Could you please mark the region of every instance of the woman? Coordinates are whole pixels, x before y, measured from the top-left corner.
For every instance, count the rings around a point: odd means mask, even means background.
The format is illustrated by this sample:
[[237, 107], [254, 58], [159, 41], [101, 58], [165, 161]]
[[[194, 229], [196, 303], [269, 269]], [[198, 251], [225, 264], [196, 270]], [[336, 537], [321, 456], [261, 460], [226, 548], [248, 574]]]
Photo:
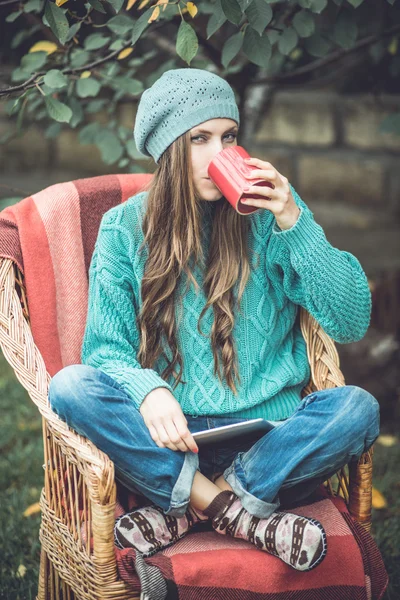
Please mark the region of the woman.
[[[369, 325], [371, 300], [367, 279], [356, 257], [332, 247], [311, 212], [286, 179], [269, 163], [253, 157], [248, 164], [262, 168], [255, 173], [275, 186], [265, 189], [266, 199], [248, 201], [261, 210], [244, 217], [235, 212], [207, 175], [208, 164], [220, 150], [236, 144], [240, 120], [233, 90], [222, 78], [203, 69], [187, 68], [167, 71], [141, 96], [133, 132], [138, 149], [158, 164], [148, 189], [103, 215], [89, 272], [89, 301], [81, 364], [65, 367], [52, 378], [49, 397], [53, 410], [73, 428], [90, 439], [114, 461], [117, 480], [148, 497], [150, 505], [134, 510], [115, 521], [115, 539], [118, 547], [134, 547], [146, 557], [176, 541], [200, 521], [207, 519], [218, 533], [245, 539], [297, 569], [307, 571], [320, 564], [327, 552], [325, 531], [318, 521], [277, 510], [281, 504], [302, 501], [342, 466], [356, 459], [373, 444], [379, 433], [379, 404], [367, 391], [351, 386], [315, 392], [301, 399], [301, 390], [310, 378], [306, 346], [296, 317], [300, 305], [306, 308], [337, 343], [361, 340]], [[258, 417], [269, 420], [275, 427], [255, 443], [236, 440], [222, 448], [198, 451], [193, 432]]]

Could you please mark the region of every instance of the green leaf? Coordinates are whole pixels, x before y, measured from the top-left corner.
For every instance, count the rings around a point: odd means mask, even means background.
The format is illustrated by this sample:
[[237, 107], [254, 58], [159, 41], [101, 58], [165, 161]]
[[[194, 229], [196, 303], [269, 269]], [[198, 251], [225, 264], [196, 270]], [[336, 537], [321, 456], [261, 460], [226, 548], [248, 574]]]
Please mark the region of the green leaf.
[[349, 3], [355, 8], [356, 8], [362, 4], [364, 0], [348, 0]]
[[65, 104], [50, 96], [46, 96], [45, 100], [47, 111], [50, 117], [56, 121], [61, 122], [69, 122], [72, 117], [72, 110]]
[[[255, 0], [238, 0], [238, 2], [243, 13], [244, 12], [245, 12], [249, 6]], [[264, 4], [265, 2], [265, 0], [264, 0]]]
[[8, 14], [5, 20], [10, 23], [14, 22], [22, 13], [21, 11], [18, 11]]
[[221, 0], [222, 9], [225, 15], [230, 22], [236, 25], [240, 23], [242, 16], [242, 11], [240, 6], [236, 0]]
[[132, 159], [143, 159], [143, 157], [138, 151], [135, 144], [134, 139], [131, 139], [127, 141], [125, 146], [128, 154]]
[[129, 93], [133, 95], [138, 95], [142, 93], [144, 88], [143, 87], [143, 83], [139, 80], [130, 78], [126, 76], [122, 76], [120, 77], [116, 77], [110, 82], [114, 89], [123, 91]]
[[310, 9], [312, 12], [320, 14], [326, 7], [328, 2], [328, 0], [299, 0], [299, 5], [303, 8]]
[[123, 147], [118, 137], [111, 131], [107, 129], [101, 129], [96, 135], [95, 140], [96, 146], [100, 149], [103, 161], [107, 164], [112, 164], [119, 160], [123, 154]]
[[[120, 11], [124, 3], [124, 0], [107, 0], [107, 1], [114, 9], [117, 13]], [[153, 8], [152, 10], [154, 10]]]
[[83, 66], [89, 62], [90, 58], [90, 54], [86, 51], [79, 48], [78, 48], [71, 50], [70, 59], [70, 66], [73, 68], [78, 68]]
[[191, 25], [184, 20], [182, 20], [178, 31], [176, 45], [176, 51], [178, 55], [183, 60], [190, 66], [191, 60], [196, 56], [198, 49], [198, 41], [197, 36], [194, 30]]
[[14, 49], [21, 45], [21, 43], [30, 37], [36, 32], [38, 28], [40, 28], [40, 24], [37, 28], [33, 27], [29, 29], [24, 29], [20, 31], [13, 37], [10, 45], [11, 49]]
[[108, 101], [109, 100], [101, 99], [96, 99], [91, 101], [86, 105], [85, 109], [86, 113], [90, 114], [94, 114], [99, 112], [105, 105]]
[[357, 39], [358, 31], [357, 23], [356, 23], [352, 14], [346, 11], [341, 11], [336, 20], [334, 27], [333, 34], [333, 38], [338, 45], [347, 50], [353, 47]]
[[93, 9], [104, 14], [106, 14], [106, 10], [104, 8], [102, 4], [99, 0], [88, 0], [89, 4], [93, 7]]
[[310, 37], [314, 33], [315, 29], [315, 25], [314, 18], [311, 12], [306, 10], [302, 10], [296, 14], [293, 19], [292, 24], [295, 29], [300, 37], [305, 38]]
[[122, 35], [133, 29], [134, 22], [129, 16], [121, 14], [122, 15], [117, 15], [111, 18], [107, 23], [107, 27], [117, 35]]
[[29, 0], [24, 4], [23, 9], [25, 13], [35, 12], [39, 12], [42, 10], [43, 2], [42, 0]]
[[117, 39], [109, 46], [109, 50], [121, 50], [124, 46], [126, 43], [127, 42], [121, 39]]
[[266, 34], [272, 46], [274, 44], [279, 41], [280, 34], [278, 31], [274, 30], [267, 30]]
[[68, 35], [69, 29], [69, 25], [67, 17], [65, 15], [63, 10], [55, 4], [48, 0], [47, 1], [45, 7], [45, 16], [47, 20], [52, 31], [62, 44], [65, 44]]
[[60, 70], [54, 69], [49, 70], [44, 77], [44, 83], [48, 86], [53, 89], [61, 89], [67, 86], [69, 80]]
[[92, 144], [95, 143], [95, 139], [97, 134], [101, 128], [100, 124], [97, 122], [93, 122], [83, 127], [80, 131], [78, 136], [79, 142], [82, 145]]
[[243, 35], [240, 31], [227, 39], [223, 47], [222, 52], [221, 61], [225, 69], [233, 59], [239, 52], [243, 44]]
[[250, 61], [259, 66], [266, 67], [270, 62], [272, 48], [266, 32], [260, 37], [258, 33], [248, 24], [245, 31], [243, 43], [243, 51]]
[[99, 49], [103, 47], [109, 43], [110, 39], [109, 37], [106, 37], [99, 33], [95, 33], [90, 35], [85, 39], [84, 44], [84, 48], [89, 51], [91, 50], [95, 50]]
[[29, 78], [29, 73], [20, 68], [17, 68], [12, 71], [11, 77], [11, 81], [14, 83], [20, 83], [18, 82], [24, 81]]
[[131, 40], [134, 45], [142, 34], [146, 28], [150, 25], [148, 21], [154, 9], [155, 8], [149, 8], [144, 12], [134, 24], [132, 36]]
[[245, 13], [251, 26], [261, 35], [265, 29], [265, 28], [271, 21], [273, 17], [273, 12], [270, 6], [266, 4], [265, 0], [253, 0], [250, 5], [246, 10]]
[[82, 24], [82, 21], [81, 21], [74, 24], [70, 27], [66, 38], [66, 42], [70, 41], [78, 32]]
[[75, 128], [78, 124], [82, 122], [84, 118], [84, 113], [80, 102], [74, 96], [69, 99], [69, 107], [71, 108], [73, 115], [69, 123], [72, 128]]
[[58, 122], [53, 122], [46, 128], [45, 133], [45, 138], [48, 139], [53, 139], [57, 138], [60, 133], [62, 129], [62, 125]]
[[222, 9], [221, 0], [217, 0], [215, 4], [215, 9], [207, 24], [207, 40], [218, 30], [220, 29], [223, 24], [227, 21], [227, 19]]
[[29, 53], [23, 56], [21, 60], [21, 64], [20, 66], [22, 70], [29, 74], [36, 72], [46, 63], [47, 57], [47, 52], [41, 51]]
[[298, 40], [298, 36], [296, 32], [293, 28], [289, 27], [284, 30], [279, 39], [278, 44], [279, 51], [284, 55], [289, 55], [292, 50], [296, 47]]
[[97, 95], [100, 90], [101, 86], [99, 82], [95, 79], [91, 77], [86, 78], [81, 78], [77, 80], [76, 85], [76, 91], [78, 96], [82, 98], [93, 97]]
[[307, 50], [310, 55], [318, 57], [322, 57], [326, 55], [329, 51], [331, 47], [331, 43], [323, 38], [321, 36], [319, 33], [314, 33], [313, 35], [305, 40], [305, 46]]

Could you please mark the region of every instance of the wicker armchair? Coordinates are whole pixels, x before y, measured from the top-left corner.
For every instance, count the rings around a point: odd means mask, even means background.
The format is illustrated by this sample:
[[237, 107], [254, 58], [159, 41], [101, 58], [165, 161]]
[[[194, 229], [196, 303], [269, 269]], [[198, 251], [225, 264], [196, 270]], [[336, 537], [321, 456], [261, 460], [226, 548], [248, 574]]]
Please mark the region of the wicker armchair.
[[[42, 545], [38, 591], [38, 599], [87, 599], [140, 600], [118, 576], [114, 548], [113, 532], [116, 497], [116, 485], [114, 479], [114, 466], [111, 460], [88, 440], [74, 432], [52, 412], [48, 400], [48, 388], [51, 378], [47, 371], [42, 357], [32, 337], [23, 275], [11, 259], [0, 259], [0, 342], [4, 355], [14, 370], [17, 378], [26, 389], [42, 415], [44, 448], [44, 482], [40, 502], [42, 513], [40, 540]], [[300, 310], [301, 329], [307, 344], [309, 362], [311, 367], [311, 380], [303, 391], [303, 396], [316, 390], [344, 385], [344, 379], [339, 367], [338, 355], [334, 344], [317, 323], [304, 309]], [[348, 469], [348, 465], [325, 483], [329, 494], [343, 496], [351, 514], [369, 531], [371, 526], [372, 472], [373, 447]], [[93, 543], [86, 543], [92, 537]]]

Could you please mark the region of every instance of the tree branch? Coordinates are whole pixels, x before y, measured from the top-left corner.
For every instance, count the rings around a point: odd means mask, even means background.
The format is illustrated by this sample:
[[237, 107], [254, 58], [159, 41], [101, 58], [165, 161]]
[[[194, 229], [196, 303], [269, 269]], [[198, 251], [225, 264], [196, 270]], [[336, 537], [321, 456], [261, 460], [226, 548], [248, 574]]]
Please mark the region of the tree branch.
[[372, 44], [387, 36], [400, 31], [400, 25], [396, 25], [379, 34], [372, 35], [358, 41], [353, 48], [346, 50], [338, 50], [323, 58], [316, 60], [309, 64], [299, 68], [289, 73], [267, 77], [250, 83], [249, 85], [254, 86], [266, 83], [283, 83], [304, 74], [310, 73], [321, 67], [336, 61], [343, 57], [348, 55], [364, 47]]

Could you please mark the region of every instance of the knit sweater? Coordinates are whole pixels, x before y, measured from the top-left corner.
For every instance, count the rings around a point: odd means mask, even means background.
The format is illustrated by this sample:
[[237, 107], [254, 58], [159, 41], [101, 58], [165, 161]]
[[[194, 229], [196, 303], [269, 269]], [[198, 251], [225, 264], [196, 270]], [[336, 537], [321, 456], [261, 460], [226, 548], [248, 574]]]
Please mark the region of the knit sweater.
[[[301, 400], [301, 390], [310, 378], [307, 350], [296, 316], [301, 305], [312, 315], [334, 341], [344, 343], [358, 341], [364, 336], [369, 325], [371, 309], [371, 296], [366, 276], [358, 260], [350, 253], [334, 248], [328, 241], [321, 226], [317, 224], [312, 213], [291, 185], [293, 198], [301, 210], [298, 219], [290, 229], [281, 231], [271, 211], [264, 209], [243, 217], [250, 221], [248, 242], [250, 246], [251, 273], [243, 295], [240, 310], [236, 312], [233, 334], [241, 379], [237, 395], [214, 375], [214, 362], [210, 338], [199, 334], [197, 327], [200, 314], [206, 302], [200, 267], [194, 264], [193, 274], [200, 286], [197, 293], [192, 281], [185, 295], [187, 278], [185, 272], [178, 283], [178, 294], [183, 300], [183, 309], [177, 331], [179, 349], [183, 359], [183, 381], [173, 390], [174, 376], [165, 381], [160, 375], [168, 364], [162, 355], [151, 368], [142, 368], [137, 359], [140, 338], [136, 323], [136, 315], [142, 304], [140, 288], [148, 253], [146, 245], [140, 254], [138, 250], [144, 238], [141, 225], [146, 206], [147, 191], [140, 193], [107, 211], [102, 218], [89, 271], [89, 294], [87, 320], [81, 354], [82, 363], [98, 368], [112, 377], [127, 394], [138, 409], [148, 393], [159, 387], [167, 387], [179, 403], [184, 413], [190, 415], [218, 415], [279, 420], [291, 415]], [[212, 207], [204, 210], [204, 243], [207, 248], [212, 225]], [[201, 330], [210, 336], [214, 316], [210, 307], [202, 319]], [[172, 356], [167, 345], [167, 356]]]

